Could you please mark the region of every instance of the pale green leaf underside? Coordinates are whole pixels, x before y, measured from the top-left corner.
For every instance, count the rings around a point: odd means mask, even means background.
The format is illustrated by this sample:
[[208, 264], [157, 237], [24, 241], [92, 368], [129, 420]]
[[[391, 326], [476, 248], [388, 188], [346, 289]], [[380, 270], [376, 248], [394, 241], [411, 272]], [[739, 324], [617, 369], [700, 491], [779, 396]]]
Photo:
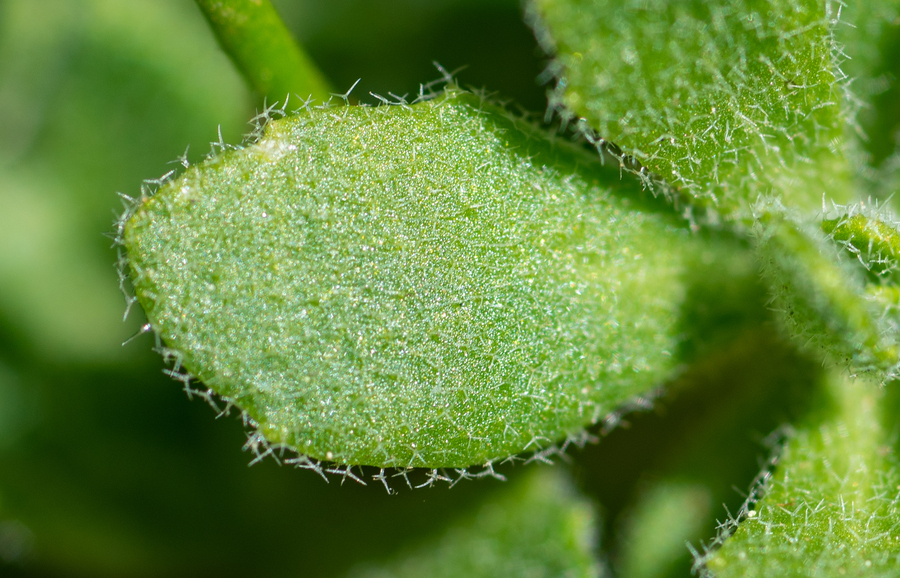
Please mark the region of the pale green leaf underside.
[[471, 94], [453, 92], [411, 107], [337, 107], [309, 110], [269, 124], [258, 143], [197, 165], [141, 204], [127, 224], [124, 237], [136, 293], [156, 331], [192, 374], [246, 411], [269, 440], [322, 460], [384, 466], [468, 466], [540, 447], [578, 432], [630, 399], [655, 389], [679, 364], [680, 316], [687, 285], [716, 277], [707, 273], [693, 278], [694, 262], [728, 276], [717, 260], [740, 252], [736, 243], [694, 235], [660, 203], [641, 201], [641, 188], [620, 179], [617, 169], [602, 169], [594, 156], [547, 140]]
[[[824, 386], [826, 399], [812, 417], [792, 435], [762, 500], [707, 564], [718, 578], [734, 576], [751, 577], [790, 576], [817, 578], [839, 576], [894, 577], [900, 573], [900, 472], [895, 448], [896, 430], [896, 392], [865, 381], [832, 376]], [[885, 387], [895, 389], [896, 382]]]
[[836, 65], [832, 29], [837, 20], [837, 3], [815, 0], [687, 0], [535, 0], [539, 35], [555, 53], [561, 79], [559, 93], [568, 108], [582, 118], [605, 139], [614, 142], [663, 179], [699, 199], [712, 198], [727, 214], [745, 206], [745, 202], [775, 191], [789, 207], [818, 207], [824, 194], [841, 202], [848, 198], [847, 165], [843, 156], [844, 120], [842, 77]]
[[364, 578], [477, 577], [544, 578], [598, 578], [603, 574], [594, 556], [597, 546], [597, 524], [591, 504], [576, 493], [560, 471], [541, 470], [533, 473], [515, 487], [503, 488], [503, 495], [484, 505], [473, 519], [453, 526], [437, 541], [384, 568], [356, 569], [349, 575]]

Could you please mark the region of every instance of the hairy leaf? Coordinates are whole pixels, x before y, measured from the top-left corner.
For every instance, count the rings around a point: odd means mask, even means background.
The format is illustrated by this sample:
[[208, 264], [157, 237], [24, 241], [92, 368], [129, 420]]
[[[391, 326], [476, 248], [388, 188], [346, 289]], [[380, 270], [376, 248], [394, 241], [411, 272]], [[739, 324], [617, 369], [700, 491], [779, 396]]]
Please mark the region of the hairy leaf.
[[788, 206], [814, 208], [825, 194], [840, 201], [846, 199], [848, 168], [843, 156], [844, 92], [835, 60], [836, 47], [831, 30], [838, 22], [837, 2], [810, 0], [719, 0], [713, 1], [625, 0], [534, 0], [539, 36], [556, 55], [560, 99], [573, 113], [585, 119], [601, 138], [614, 142], [664, 180], [700, 199], [710, 199], [730, 214], [761, 194], [778, 193]]
[[821, 227], [823, 231], [857, 258], [862, 265], [877, 279], [890, 280], [900, 268], [900, 236], [894, 223], [877, 216], [872, 216], [862, 213], [852, 213], [833, 219], [823, 220]]
[[596, 578], [603, 574], [594, 556], [597, 538], [597, 526], [592, 506], [585, 498], [579, 496], [559, 471], [542, 470], [533, 473], [514, 488], [505, 488], [502, 496], [483, 506], [474, 519], [451, 527], [434, 545], [424, 547], [387, 567], [376, 569], [357, 569], [350, 574], [355, 577], [373, 578], [430, 577], [514, 577], [547, 578], [563, 576], [574, 578]]
[[826, 577], [846, 575], [859, 576], [896, 576], [900, 563], [900, 476], [896, 451], [892, 445], [896, 440], [896, 383], [883, 388], [865, 380], [832, 376], [823, 386], [824, 398], [815, 413], [791, 435], [776, 470], [764, 489], [765, 495], [759, 503], [751, 504], [735, 534], [708, 560], [707, 565], [719, 578], [734, 576], [789, 576]]
[[[851, 361], [855, 370], [880, 370], [890, 376], [898, 359], [894, 326], [882, 318], [883, 309], [871, 303], [863, 282], [811, 225], [814, 211], [827, 199], [844, 203], [855, 191], [848, 178], [852, 153], [844, 143], [854, 112], [847, 80], [840, 68], [845, 58], [835, 39], [835, 31], [853, 26], [841, 20], [840, 3], [787, 0], [721, 0], [713, 3], [658, 0], [619, 3], [602, 0], [535, 0], [534, 11], [544, 43], [556, 51], [560, 94], [564, 103], [606, 139], [612, 140], [662, 179], [703, 205], [709, 196], [728, 218], [754, 231], [762, 271], [788, 331], [804, 344], [814, 343], [830, 361]], [[859, 35], [849, 34], [856, 52], [866, 53]], [[876, 18], [866, 10], [851, 11], [862, 20]]]
[[[828, 241], [823, 233], [808, 226], [769, 214], [757, 224], [754, 230], [762, 273], [770, 288], [773, 306], [789, 333], [796, 337], [802, 346], [813, 347], [814, 352], [830, 362], [852, 367], [854, 371], [876, 371], [884, 380], [896, 376], [898, 359], [898, 327], [895, 314], [889, 315], [884, 305], [868, 291], [862, 270], [840, 254], [838, 246]], [[859, 219], [852, 217], [826, 221], [822, 228], [831, 231], [832, 239], [854, 249], [853, 241], [861, 242], [863, 234], [876, 232], [867, 228], [859, 229]], [[877, 232], [885, 234], [889, 227], [882, 222]], [[881, 248], [871, 250], [880, 255]]]
[[[169, 350], [189, 372], [247, 412], [268, 439], [316, 458], [352, 464], [437, 467], [479, 464], [565, 439], [631, 399], [655, 389], [679, 365], [680, 317], [687, 286], [729, 274], [721, 256], [741, 254], [740, 245], [726, 238], [695, 235], [661, 203], [641, 200], [642, 192], [589, 154], [552, 141], [473, 95], [454, 91], [414, 106], [342, 107], [309, 110], [269, 124], [257, 143], [204, 162], [141, 203], [125, 227], [124, 236], [137, 297]], [[706, 272], [694, 279], [695, 265]]]

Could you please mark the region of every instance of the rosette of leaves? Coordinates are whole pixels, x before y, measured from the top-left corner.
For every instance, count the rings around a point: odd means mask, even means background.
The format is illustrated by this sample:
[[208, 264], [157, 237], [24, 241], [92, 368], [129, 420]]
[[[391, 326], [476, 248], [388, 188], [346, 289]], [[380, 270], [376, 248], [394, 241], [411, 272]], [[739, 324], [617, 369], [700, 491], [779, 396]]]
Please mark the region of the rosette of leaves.
[[[894, 103], [874, 102], [866, 115], [858, 114], [862, 99], [876, 100], [871, 85], [889, 69], [898, 7], [886, 1], [870, 9], [812, 0], [724, 0], [712, 2], [535, 0], [526, 9], [540, 40], [553, 56], [553, 104], [597, 150], [563, 139], [456, 85], [373, 107], [311, 101], [266, 123], [248, 143], [223, 149], [136, 202], [123, 220], [121, 238], [137, 300], [189, 388], [192, 379], [243, 411], [261, 443], [296, 451], [298, 462], [315, 468], [318, 460], [351, 466], [453, 468], [483, 465], [583, 438], [585, 429], [654, 394], [703, 353], [692, 338], [705, 332], [690, 295], [705, 295], [707, 307], [724, 308], [760, 275], [783, 332], [823, 366], [812, 411], [789, 431], [785, 447], [736, 520], [725, 526], [717, 549], [697, 558], [705, 572], [828, 576], [851, 568], [861, 576], [896, 573], [898, 512], [893, 392], [898, 356], [897, 226], [887, 204], [865, 198], [882, 192], [870, 175], [888, 175], [892, 161], [864, 138]], [[218, 18], [220, 3], [200, 2], [224, 37], [254, 34], [232, 24], [253, 21], [249, 3], [233, 2], [231, 16], [246, 8], [249, 20]], [[254, 64], [241, 56], [243, 44], [224, 42], [252, 80]], [[296, 91], [321, 93], [318, 79]]]

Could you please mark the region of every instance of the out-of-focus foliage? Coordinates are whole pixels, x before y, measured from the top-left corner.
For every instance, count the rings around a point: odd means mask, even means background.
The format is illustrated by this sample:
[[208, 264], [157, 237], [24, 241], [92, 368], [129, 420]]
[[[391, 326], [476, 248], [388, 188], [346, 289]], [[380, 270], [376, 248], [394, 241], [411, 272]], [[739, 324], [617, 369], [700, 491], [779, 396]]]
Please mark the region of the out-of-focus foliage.
[[[135, 194], [142, 179], [165, 172], [167, 164], [193, 142], [196, 153], [202, 153], [220, 123], [232, 139], [240, 135], [248, 106], [245, 90], [228, 62], [202, 33], [203, 23], [192, 6], [182, 2], [122, 2], [100, 0], [29, 2], [8, 0], [0, 4], [0, 75], [0, 177], [3, 183], [0, 195], [0, 307], [11, 328], [44, 356], [84, 363], [110, 362], [124, 357], [119, 343], [138, 327], [121, 323], [123, 309], [110, 261], [109, 241], [100, 235], [111, 230], [116, 191]], [[161, 29], [171, 39], [162, 42]]]
[[472, 519], [450, 525], [439, 541], [422, 546], [418, 551], [404, 552], [398, 561], [380, 568], [354, 568], [348, 576], [369, 578], [418, 577], [449, 578], [461, 575], [474, 577], [523, 576], [538, 578], [599, 578], [602, 570], [595, 558], [597, 535], [596, 515], [592, 504], [578, 495], [559, 472], [537, 471], [517, 483], [504, 494], [503, 498], [486, 503], [478, 509]]
[[[484, 88], [515, 107], [542, 115], [546, 107], [545, 88], [538, 79], [546, 65], [544, 53], [537, 47], [532, 31], [523, 20], [520, 0], [336, 0], [325, 2], [286, 0], [273, 0], [289, 26], [339, 92], [344, 92], [359, 80], [352, 96], [367, 104], [379, 102], [369, 93], [416, 96], [421, 83], [437, 78], [434, 63], [438, 63], [449, 71], [459, 70], [458, 79], [463, 87]], [[544, 75], [541, 80], [546, 84], [551, 77]]]
[[[843, 4], [841, 18], [848, 24], [836, 28], [836, 40], [843, 48], [840, 58], [842, 71], [851, 79], [851, 93], [856, 101], [850, 105], [857, 109], [853, 128], [860, 154], [856, 166], [859, 177], [872, 193], [884, 199], [892, 197], [900, 183], [900, 158], [898, 154], [898, 129], [900, 125], [900, 84], [898, 78], [897, 62], [900, 57], [900, 2], [896, 0], [881, 0], [873, 2], [857, 2]], [[896, 207], [898, 199], [893, 198]]]

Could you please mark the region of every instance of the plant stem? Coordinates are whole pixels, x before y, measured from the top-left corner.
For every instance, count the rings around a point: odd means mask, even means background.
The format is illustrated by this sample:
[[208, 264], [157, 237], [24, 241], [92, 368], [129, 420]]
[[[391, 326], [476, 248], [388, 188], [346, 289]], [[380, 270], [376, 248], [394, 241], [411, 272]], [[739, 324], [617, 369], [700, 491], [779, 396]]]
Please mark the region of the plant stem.
[[331, 91], [328, 81], [293, 38], [269, 0], [196, 0], [224, 50], [228, 54], [254, 90], [270, 102], [283, 102], [288, 95], [295, 94], [302, 98], [312, 97], [317, 100], [327, 100]]

